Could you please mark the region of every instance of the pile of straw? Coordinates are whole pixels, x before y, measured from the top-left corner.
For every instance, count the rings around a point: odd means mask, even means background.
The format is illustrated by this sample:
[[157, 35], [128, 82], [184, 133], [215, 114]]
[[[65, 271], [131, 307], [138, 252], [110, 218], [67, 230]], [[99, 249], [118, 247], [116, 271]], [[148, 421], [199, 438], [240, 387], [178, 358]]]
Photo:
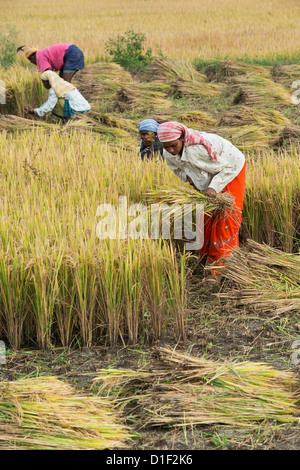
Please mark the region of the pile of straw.
[[293, 81], [295, 80], [299, 80], [300, 74], [300, 65], [298, 64], [291, 64], [287, 65], [282, 65], [274, 66], [271, 70], [272, 77], [275, 82], [278, 82], [290, 89]]
[[126, 447], [125, 441], [130, 437], [128, 430], [118, 422], [119, 418], [117, 414], [105, 400], [76, 393], [71, 386], [54, 377], [39, 377], [35, 378], [27, 378], [16, 381], [0, 382], [0, 450], [84, 450], [95, 449], [99, 450]]
[[242, 76], [250, 74], [254, 74], [259, 75], [266, 77], [270, 77], [270, 73], [268, 69], [262, 66], [245, 63], [238, 61], [225, 60], [221, 61], [218, 61], [209, 65], [205, 68], [204, 73], [210, 81], [215, 80], [213, 81], [221, 82], [230, 83], [233, 77]]
[[171, 103], [166, 97], [165, 89], [162, 91], [154, 90], [149, 84], [135, 83], [130, 85], [130, 87], [123, 87], [115, 94], [113, 106], [116, 111], [121, 112], [133, 112], [138, 113], [142, 118], [146, 112], [147, 113], [158, 110], [161, 112], [170, 109]]
[[220, 117], [218, 122], [218, 126], [233, 127], [249, 125], [255, 125], [260, 126], [264, 128], [268, 131], [277, 131], [283, 127], [291, 124], [289, 119], [285, 117], [282, 113], [276, 110], [262, 110], [254, 109], [248, 106], [240, 106], [238, 109], [224, 112]]
[[165, 59], [156, 59], [149, 67], [148, 73], [149, 79], [156, 81], [173, 81], [179, 79], [187, 79], [199, 81], [206, 82], [206, 76], [200, 73], [192, 66], [188, 62], [173, 61]]
[[50, 122], [36, 118], [30, 119], [12, 115], [0, 115], [0, 130], [10, 133], [33, 130], [37, 129], [42, 132], [49, 133], [54, 131], [57, 133], [66, 133], [74, 131], [100, 134], [104, 136], [106, 140], [116, 141], [117, 138], [120, 141], [131, 145], [131, 147], [136, 147], [137, 122], [120, 118], [115, 118], [107, 113], [99, 113], [91, 112], [87, 114], [76, 114], [64, 124]]
[[101, 63], [90, 64], [77, 74], [74, 82], [79, 90], [87, 100], [93, 103], [99, 100], [102, 101], [111, 99], [114, 95], [122, 86], [126, 86], [132, 82], [132, 78], [129, 72], [126, 71], [118, 64], [107, 62], [99, 62]]
[[202, 127], [212, 126], [217, 124], [217, 120], [209, 114], [207, 112], [201, 111], [188, 111], [186, 112], [182, 112], [177, 114], [176, 116], [176, 120], [185, 124], [189, 126], [191, 124], [195, 127], [201, 126]]
[[280, 130], [275, 138], [270, 141], [270, 145], [273, 147], [278, 147], [282, 146], [286, 143], [289, 143], [294, 142], [298, 144], [300, 144], [300, 127], [296, 126], [285, 126], [284, 128]]
[[196, 357], [167, 348], [158, 348], [154, 353], [155, 362], [151, 364], [151, 368], [138, 370], [103, 370], [95, 380], [95, 384], [99, 384], [99, 391], [114, 389], [119, 392], [119, 399], [136, 402], [138, 411], [143, 423], [154, 425], [172, 426], [182, 426], [212, 424], [217, 424], [241, 426], [250, 426], [268, 420], [291, 423], [296, 422], [297, 404], [299, 397], [299, 384], [295, 375], [287, 371], [278, 371], [263, 363], [241, 362], [225, 362], [208, 360], [201, 357]]
[[291, 313], [299, 312], [300, 306], [300, 255], [286, 253], [266, 245], [260, 244], [252, 240], [248, 240], [246, 249], [236, 248], [226, 264], [226, 268], [222, 273], [225, 280], [230, 282], [228, 288], [225, 287], [224, 292], [219, 293], [218, 296], [221, 300], [232, 301], [238, 306], [250, 306], [259, 312], [270, 313], [277, 315], [290, 312]]
[[219, 86], [214, 84], [183, 78], [180, 78], [171, 82], [170, 87], [170, 95], [176, 98], [183, 98], [187, 97], [189, 98], [214, 97], [220, 95], [220, 90]]
[[263, 126], [253, 124], [251, 125], [244, 125], [237, 127], [223, 127], [219, 129], [218, 134], [223, 137], [229, 140], [238, 148], [243, 151], [256, 150], [263, 150], [269, 147], [269, 142], [272, 136], [266, 130]]
[[233, 104], [258, 105], [263, 105], [264, 108], [281, 105], [291, 105], [291, 96], [281, 84], [275, 82], [270, 78], [257, 74], [250, 74], [246, 76], [240, 76], [232, 78], [231, 83], [231, 90], [234, 95], [233, 100]]

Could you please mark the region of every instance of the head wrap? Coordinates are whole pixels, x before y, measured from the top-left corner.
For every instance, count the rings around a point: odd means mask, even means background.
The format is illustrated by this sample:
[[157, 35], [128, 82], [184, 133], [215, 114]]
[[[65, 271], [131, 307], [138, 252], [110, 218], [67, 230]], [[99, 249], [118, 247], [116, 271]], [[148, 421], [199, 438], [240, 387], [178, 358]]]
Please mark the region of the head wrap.
[[198, 144], [205, 146], [209, 154], [213, 159], [217, 161], [217, 155], [216, 151], [212, 149], [210, 145], [202, 135], [201, 132], [191, 129], [180, 123], [173, 121], [160, 124], [157, 132], [159, 140], [163, 143], [164, 142], [168, 142], [176, 140], [182, 137], [184, 142], [184, 145], [187, 146]]
[[48, 81], [58, 97], [58, 98], [62, 98], [69, 92], [74, 89], [75, 89], [75, 86], [59, 77], [60, 76], [56, 73], [50, 70], [46, 70], [41, 76], [42, 81]]
[[138, 126], [138, 130], [139, 132], [143, 130], [151, 131], [157, 133], [157, 132], [159, 125], [155, 120], [151, 119], [148, 119], [141, 121]]
[[22, 51], [23, 51], [27, 59], [34, 53], [38, 51], [40, 49], [36, 48], [37, 47], [23, 45], [17, 48], [17, 52]]

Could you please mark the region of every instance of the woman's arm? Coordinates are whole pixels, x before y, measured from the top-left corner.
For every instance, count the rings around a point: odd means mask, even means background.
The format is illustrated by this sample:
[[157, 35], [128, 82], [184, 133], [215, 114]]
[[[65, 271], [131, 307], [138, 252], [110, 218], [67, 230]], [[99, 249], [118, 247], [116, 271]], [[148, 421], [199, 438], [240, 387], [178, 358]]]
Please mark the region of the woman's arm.
[[38, 108], [36, 108], [34, 109], [34, 113], [39, 116], [42, 117], [47, 114], [53, 110], [58, 100], [58, 97], [52, 87], [49, 92], [48, 99], [47, 101]]

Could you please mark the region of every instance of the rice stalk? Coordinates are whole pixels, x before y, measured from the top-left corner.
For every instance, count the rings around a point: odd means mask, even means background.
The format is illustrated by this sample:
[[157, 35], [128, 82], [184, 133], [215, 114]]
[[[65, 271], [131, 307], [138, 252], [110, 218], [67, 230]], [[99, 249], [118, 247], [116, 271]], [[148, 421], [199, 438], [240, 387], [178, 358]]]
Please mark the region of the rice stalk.
[[218, 122], [218, 126], [231, 127], [236, 127], [248, 125], [254, 125], [254, 124], [266, 129], [267, 132], [275, 132], [285, 126], [289, 126], [290, 122], [282, 113], [276, 110], [264, 110], [254, 109], [249, 106], [242, 106], [237, 110], [227, 111], [221, 115]]
[[204, 73], [211, 82], [213, 80], [219, 82], [231, 83], [232, 79], [236, 77], [242, 77], [245, 75], [258, 75], [266, 78], [270, 78], [270, 71], [265, 67], [259, 65], [255, 65], [244, 62], [231, 60], [220, 60], [222, 61], [217, 61], [209, 65], [205, 68]]
[[176, 120], [183, 123], [190, 124], [192, 123], [194, 125], [203, 127], [204, 126], [212, 126], [217, 124], [217, 120], [209, 114], [203, 111], [189, 111], [187, 112], [181, 112], [176, 116]]
[[4, 72], [0, 67], [0, 80], [4, 82], [5, 86], [5, 93], [6, 103], [0, 105], [0, 114], [14, 114], [21, 117], [24, 116], [24, 109], [25, 105], [30, 105], [35, 108], [47, 100], [47, 90], [44, 88], [38, 71], [33, 71], [27, 68], [17, 65]]
[[235, 249], [232, 255], [229, 259], [223, 274], [225, 280], [230, 281], [230, 287], [218, 295], [220, 299], [224, 299], [233, 301], [239, 305], [249, 305], [256, 310], [263, 313], [271, 313], [275, 315], [297, 312], [300, 306], [300, 259], [299, 255], [289, 254], [268, 246], [257, 243], [252, 240], [248, 240], [246, 249]]
[[220, 95], [220, 89], [218, 85], [205, 82], [199, 82], [194, 80], [183, 78], [178, 78], [178, 79], [170, 83], [170, 96], [177, 98], [182, 98], [189, 97], [197, 99], [203, 97], [214, 97]]
[[233, 99], [233, 104], [258, 105], [263, 105], [264, 108], [269, 108], [273, 106], [284, 105], [291, 105], [291, 96], [283, 86], [278, 83], [276, 83], [271, 79], [259, 74], [254, 74], [250, 73], [250, 75], [234, 77], [231, 81], [231, 86], [232, 92], [236, 94]]
[[173, 81], [179, 79], [185, 79], [194, 80], [200, 82], [206, 82], [206, 76], [200, 73], [192, 66], [189, 63], [181, 61], [175, 61], [164, 59], [156, 59], [149, 67], [148, 72], [149, 78], [153, 81]]
[[[183, 184], [181, 185], [165, 185], [158, 189], [154, 189], [146, 193], [147, 200], [151, 203], [155, 204], [155, 203], [167, 205], [171, 205], [170, 209], [175, 217], [182, 214], [182, 206], [185, 205], [185, 209], [191, 211], [194, 204], [203, 205], [204, 214], [211, 214], [215, 212], [222, 212], [227, 209], [232, 209], [233, 198], [227, 193], [219, 193], [215, 198], [211, 198], [198, 191], [188, 184]], [[167, 206], [165, 210], [168, 210]]]
[[36, 378], [27, 378], [11, 382], [1, 382], [0, 387], [0, 436], [0, 448], [4, 450], [76, 450], [101, 449], [126, 447], [126, 441], [130, 436], [129, 432], [120, 422], [119, 416], [105, 400], [77, 393], [71, 386], [54, 377], [40, 377]]
[[94, 379], [94, 383], [99, 386], [99, 392], [109, 391], [113, 389], [118, 393], [119, 401], [135, 401], [143, 423], [164, 426], [188, 426], [210, 424], [218, 424], [240, 426], [255, 426], [259, 422], [265, 423], [269, 420], [290, 423], [297, 421], [296, 415], [298, 411], [299, 393], [299, 384], [295, 375], [288, 371], [278, 371], [265, 363], [240, 362], [236, 361], [226, 362], [208, 360], [201, 357], [194, 357], [188, 354], [161, 347], [154, 350], [154, 361], [151, 365], [151, 369], [145, 367], [136, 371], [110, 371], [102, 370], [98, 377]]
[[270, 134], [267, 133], [265, 128], [255, 124], [250, 125], [245, 125], [238, 127], [221, 127], [219, 130], [219, 135], [229, 140], [238, 148], [242, 151], [246, 152], [252, 150], [261, 151], [269, 147]]

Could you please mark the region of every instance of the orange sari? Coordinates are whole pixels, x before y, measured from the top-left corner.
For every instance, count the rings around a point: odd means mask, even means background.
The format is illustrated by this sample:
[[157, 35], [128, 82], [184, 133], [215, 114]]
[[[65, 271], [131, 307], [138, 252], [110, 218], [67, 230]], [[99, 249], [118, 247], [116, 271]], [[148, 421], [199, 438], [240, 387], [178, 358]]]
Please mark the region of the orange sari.
[[212, 216], [204, 216], [204, 242], [203, 246], [200, 250], [200, 255], [207, 255], [209, 259], [209, 264], [212, 265], [212, 274], [219, 274], [214, 267], [225, 265], [225, 260], [231, 253], [234, 247], [239, 246], [239, 231], [242, 219], [242, 212], [244, 199], [246, 172], [246, 162], [238, 175], [224, 188], [222, 192], [227, 192], [235, 198], [233, 203], [234, 207], [232, 210], [227, 209], [225, 213], [219, 214]]

